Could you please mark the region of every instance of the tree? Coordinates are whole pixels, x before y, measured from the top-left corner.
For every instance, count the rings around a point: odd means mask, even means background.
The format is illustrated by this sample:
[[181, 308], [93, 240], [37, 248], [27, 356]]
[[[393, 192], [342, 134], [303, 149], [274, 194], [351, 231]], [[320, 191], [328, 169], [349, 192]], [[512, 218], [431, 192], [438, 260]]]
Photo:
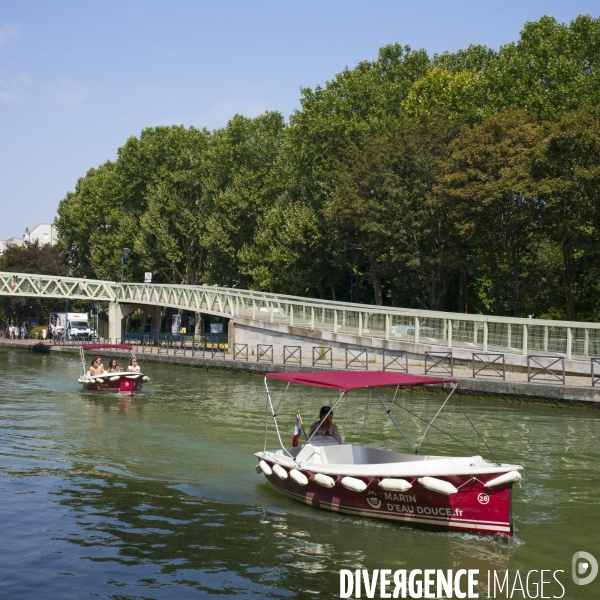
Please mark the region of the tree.
[[527, 275], [527, 266], [534, 261], [542, 230], [541, 223], [543, 206], [535, 192], [530, 170], [533, 150], [542, 138], [540, 129], [527, 114], [519, 111], [508, 111], [490, 117], [481, 125], [465, 129], [452, 145], [452, 154], [446, 165], [446, 172], [436, 189], [437, 197], [446, 205], [448, 216], [463, 242], [484, 269], [485, 275], [491, 283], [491, 293], [496, 314], [508, 311], [515, 316], [522, 316], [522, 288]]
[[[597, 266], [600, 253], [600, 107], [582, 109], [565, 114], [559, 122], [550, 124], [546, 127], [546, 135], [539, 145], [534, 167], [538, 192], [546, 205], [546, 223], [550, 238], [561, 247], [563, 262], [563, 276], [567, 319], [574, 320], [576, 316], [576, 283], [578, 272], [596, 290], [599, 272]], [[599, 307], [596, 299], [584, 317], [589, 318]], [[586, 274], [596, 273], [591, 282]]]
[[[67, 267], [59, 247], [48, 244], [40, 245], [37, 240], [33, 243], [25, 242], [22, 246], [10, 245], [0, 257], [0, 271], [18, 274], [18, 273], [63, 276], [67, 274]], [[56, 301], [45, 301], [38, 298], [24, 296], [16, 297], [4, 297], [2, 299], [2, 312], [6, 315], [16, 318], [17, 322], [22, 320], [28, 315], [34, 314], [39, 318], [44, 312], [46, 307], [53, 306]]]

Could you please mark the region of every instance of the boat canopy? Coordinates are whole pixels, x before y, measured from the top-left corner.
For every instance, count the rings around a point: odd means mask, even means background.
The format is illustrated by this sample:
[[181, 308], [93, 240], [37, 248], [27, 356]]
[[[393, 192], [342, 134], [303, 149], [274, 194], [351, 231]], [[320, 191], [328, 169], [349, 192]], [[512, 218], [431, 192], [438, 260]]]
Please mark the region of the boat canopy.
[[133, 346], [126, 344], [91, 344], [82, 346], [84, 351], [106, 349], [116, 349], [129, 350], [133, 350]]
[[265, 376], [268, 378], [308, 386], [336, 389], [345, 393], [354, 389], [365, 388], [407, 386], [418, 386], [447, 383], [456, 383], [455, 379], [443, 379], [387, 371], [361, 372], [337, 371], [332, 372], [300, 372], [270, 373]]

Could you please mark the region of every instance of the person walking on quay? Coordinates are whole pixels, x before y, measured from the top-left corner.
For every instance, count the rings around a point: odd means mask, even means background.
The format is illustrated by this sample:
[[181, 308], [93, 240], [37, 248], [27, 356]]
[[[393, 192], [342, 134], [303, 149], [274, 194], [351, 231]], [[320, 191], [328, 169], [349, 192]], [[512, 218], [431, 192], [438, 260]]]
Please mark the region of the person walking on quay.
[[44, 326], [42, 330], [42, 338], [43, 342], [45, 342], [47, 338], [47, 334], [48, 332], [46, 327]]

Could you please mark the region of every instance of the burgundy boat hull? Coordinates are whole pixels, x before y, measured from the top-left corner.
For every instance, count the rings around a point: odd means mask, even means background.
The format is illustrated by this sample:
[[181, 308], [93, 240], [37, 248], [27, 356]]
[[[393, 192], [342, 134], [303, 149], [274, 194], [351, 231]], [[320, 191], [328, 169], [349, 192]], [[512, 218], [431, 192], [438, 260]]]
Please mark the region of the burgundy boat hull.
[[111, 381], [107, 378], [100, 383], [94, 382], [96, 383], [83, 382], [83, 389], [87, 391], [131, 394], [141, 391], [144, 382], [141, 376], [134, 379], [128, 379], [125, 375], [115, 381]]
[[404, 493], [384, 491], [378, 484], [378, 478], [360, 477], [368, 486], [363, 492], [349, 491], [340, 482], [342, 476], [334, 477], [336, 482], [334, 488], [325, 488], [314, 481], [312, 473], [302, 470], [309, 480], [308, 485], [302, 486], [291, 478], [282, 479], [274, 473], [266, 477], [270, 483], [288, 497], [313, 507], [355, 515], [394, 521], [412, 526], [484, 534], [501, 534], [509, 536], [513, 535], [512, 512], [512, 483], [504, 484], [488, 489], [484, 488], [484, 483], [497, 477], [498, 473], [478, 475], [476, 480], [469, 475], [436, 477], [452, 483], [459, 491], [449, 496], [429, 490], [422, 486], [416, 477], [404, 477], [413, 487]]

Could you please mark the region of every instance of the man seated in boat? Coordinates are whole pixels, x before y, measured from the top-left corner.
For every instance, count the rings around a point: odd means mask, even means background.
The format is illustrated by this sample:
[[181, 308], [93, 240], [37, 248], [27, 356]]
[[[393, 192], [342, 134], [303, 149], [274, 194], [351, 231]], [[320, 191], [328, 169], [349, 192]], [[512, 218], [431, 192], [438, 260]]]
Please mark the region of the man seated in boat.
[[[341, 443], [341, 437], [337, 426], [333, 422], [333, 413], [330, 406], [323, 406], [320, 410], [319, 420], [313, 423], [310, 427], [309, 434], [309, 439], [314, 434], [315, 438], [320, 437], [328, 437], [332, 438], [339, 443]], [[325, 418], [326, 414], [328, 418]]]
[[103, 375], [105, 372], [103, 367], [99, 362], [97, 357], [95, 357], [92, 362], [90, 368], [89, 372], [91, 376]]
[[140, 373], [140, 368], [137, 362], [136, 358], [131, 357], [130, 364], [129, 363], [128, 370], [129, 372], [138, 373]]

